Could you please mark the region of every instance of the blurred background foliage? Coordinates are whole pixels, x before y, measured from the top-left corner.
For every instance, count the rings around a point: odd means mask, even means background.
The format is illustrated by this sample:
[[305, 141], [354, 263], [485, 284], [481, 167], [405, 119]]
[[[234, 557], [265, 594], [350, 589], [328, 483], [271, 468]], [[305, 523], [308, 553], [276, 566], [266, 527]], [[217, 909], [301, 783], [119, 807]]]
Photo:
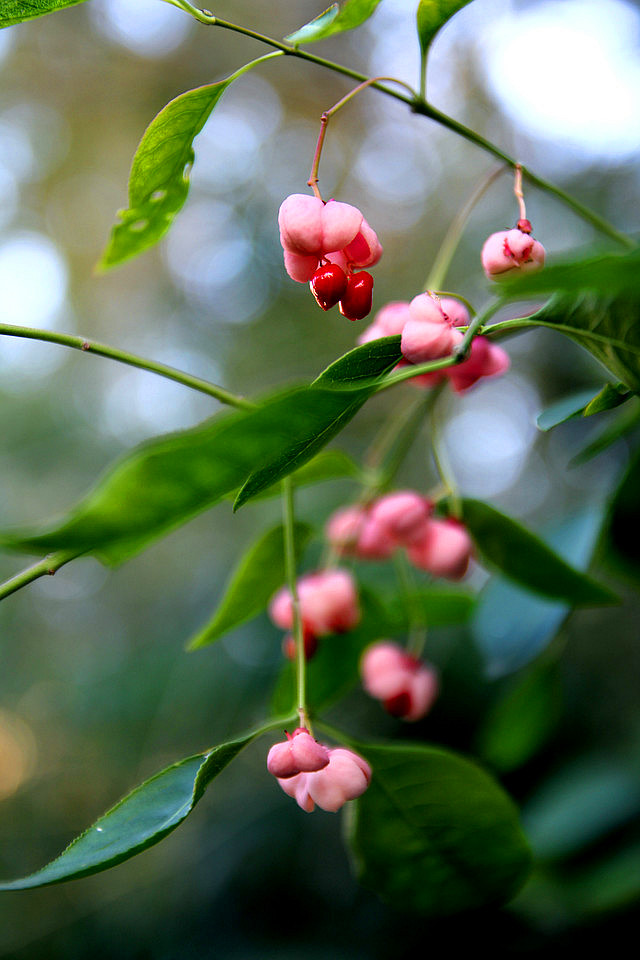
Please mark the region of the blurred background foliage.
[[[546, 657], [512, 676], [491, 676], [470, 628], [434, 628], [427, 655], [442, 669], [442, 696], [430, 717], [404, 729], [358, 692], [331, 713], [356, 735], [424, 739], [483, 756], [517, 799], [539, 864], [530, 882], [511, 906], [460, 922], [428, 923], [387, 910], [354, 882], [340, 837], [340, 819], [320, 812], [310, 818], [284, 798], [264, 769], [265, 740], [253, 745], [226, 771], [189, 821], [160, 846], [102, 876], [0, 899], [0, 956], [10, 958], [295, 958], [411, 956], [441, 941], [464, 948], [483, 942], [517, 953], [606, 942], [634, 926], [640, 885], [640, 736], [638, 610], [632, 571], [613, 568], [600, 548], [598, 573], [623, 594], [620, 607], [578, 612], [565, 622]], [[219, 79], [265, 50], [251, 40], [200, 26], [161, 0], [93, 0], [86, 4], [0, 33], [0, 311], [3, 321], [80, 333], [189, 370], [247, 395], [310, 378], [355, 343], [356, 329], [335, 312], [321, 315], [304, 286], [289, 282], [282, 267], [275, 217], [284, 195], [305, 190], [320, 114], [349, 89], [345, 80], [299, 60], [272, 61], [233, 84], [197, 141], [190, 200], [160, 247], [104, 277], [92, 273], [125, 194], [130, 161], [146, 124], [170, 98], [193, 86]], [[259, 531], [278, 519], [279, 503], [269, 499], [232, 514], [225, 502], [113, 572], [86, 558], [35, 584], [0, 605], [0, 875], [17, 877], [41, 865], [128, 789], [167, 763], [240, 732], [264, 716], [281, 663], [280, 637], [264, 615], [207, 649], [185, 654], [185, 643], [209, 618], [232, 566]], [[561, 3], [476, 0], [447, 26], [432, 49], [428, 98], [600, 211], [623, 230], [638, 231], [639, 7], [617, 0], [567, 0]], [[216, 411], [216, 402], [151, 375], [53, 345], [2, 338], [0, 343], [1, 527], [39, 521], [70, 506], [113, 458], [146, 437], [196, 423]], [[579, 347], [549, 331], [510, 339], [511, 372], [449, 402], [444, 438], [463, 493], [490, 501], [548, 536], [585, 508], [601, 512], [634, 455], [632, 438], [577, 467], [569, 462], [617, 413], [570, 421], [547, 434], [536, 431], [535, 416], [550, 402], [575, 390], [601, 387], [604, 373]], [[450, 220], [493, 161], [455, 136], [373, 92], [363, 94], [331, 122], [320, 173], [324, 193], [360, 206], [386, 246], [375, 276], [375, 306], [419, 292]], [[318, 52], [368, 73], [418, 80], [413, 0], [385, 0], [365, 27], [317, 46]], [[510, 178], [507, 174], [490, 189], [473, 216], [446, 284], [480, 306], [488, 294], [478, 259], [483, 237], [515, 220]], [[280, 38], [320, 12], [323, 4], [218, 0], [214, 13]], [[555, 201], [530, 189], [527, 212], [551, 256], [595, 243], [593, 232]], [[413, 394], [408, 385], [370, 402], [338, 441], [355, 456], [362, 453], [385, 412]], [[300, 492], [300, 517], [317, 526], [356, 490], [347, 480]], [[423, 489], [435, 480], [426, 445], [420, 440], [400, 482]], [[20, 557], [2, 555], [3, 579], [21, 567]], [[486, 575], [476, 569], [470, 584], [482, 589]]]

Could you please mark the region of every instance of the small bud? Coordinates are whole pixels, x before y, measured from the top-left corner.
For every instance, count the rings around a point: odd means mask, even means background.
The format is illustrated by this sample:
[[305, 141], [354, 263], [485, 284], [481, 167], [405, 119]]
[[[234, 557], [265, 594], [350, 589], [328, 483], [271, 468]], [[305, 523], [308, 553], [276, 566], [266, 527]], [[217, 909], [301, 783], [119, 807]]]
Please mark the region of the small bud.
[[[305, 631], [317, 636], [350, 630], [359, 622], [360, 616], [355, 585], [352, 577], [346, 570], [335, 569], [321, 571], [301, 577], [297, 585], [302, 620]], [[290, 591], [283, 587], [273, 598], [269, 607], [269, 615], [275, 624], [285, 630], [292, 630], [293, 614]]]
[[424, 717], [432, 705], [437, 695], [439, 687], [437, 673], [433, 667], [408, 654], [402, 648], [388, 641], [382, 641], [372, 645], [365, 651], [361, 663], [361, 673], [364, 689], [372, 696], [382, 701], [384, 708], [393, 716], [412, 722]]
[[432, 511], [432, 504], [418, 493], [408, 490], [391, 493], [384, 496], [375, 501], [370, 511], [369, 522], [378, 526], [382, 534], [393, 540], [397, 546], [413, 542], [422, 535], [424, 526]]
[[500, 279], [505, 275], [517, 270], [525, 272], [535, 272], [544, 265], [545, 257], [544, 247], [530, 236], [530, 231], [524, 231], [516, 227], [508, 231], [500, 231], [489, 236], [483, 246], [481, 254], [482, 264], [488, 279]]
[[373, 278], [367, 271], [361, 271], [354, 274], [349, 275], [346, 291], [340, 301], [339, 308], [342, 315], [353, 321], [361, 319], [368, 315], [372, 306], [372, 298]]
[[362, 795], [370, 783], [372, 772], [368, 763], [356, 753], [345, 748], [328, 749], [329, 764], [317, 772], [302, 773], [291, 778], [279, 778], [278, 781], [284, 792], [295, 799], [300, 807], [307, 812], [312, 812], [316, 804], [327, 812], [337, 812], [345, 803]]
[[458, 580], [465, 576], [473, 551], [473, 543], [465, 527], [458, 521], [452, 518], [445, 519], [430, 519], [424, 539], [409, 546], [407, 552], [411, 561], [415, 566], [428, 572], [435, 576]]
[[321, 308], [326, 311], [337, 304], [346, 291], [347, 285], [347, 276], [339, 265], [331, 263], [320, 266], [316, 271], [310, 281], [310, 287], [316, 301]]
[[287, 733], [287, 740], [273, 745], [269, 751], [267, 759], [267, 770], [279, 779], [289, 779], [301, 773], [319, 771], [329, 764], [329, 750], [314, 739], [305, 728], [297, 728], [291, 735]]
[[403, 356], [412, 363], [417, 364], [427, 362], [449, 356], [462, 339], [462, 334], [450, 325], [441, 317], [439, 322], [411, 319], [405, 326], [402, 334], [401, 347]]

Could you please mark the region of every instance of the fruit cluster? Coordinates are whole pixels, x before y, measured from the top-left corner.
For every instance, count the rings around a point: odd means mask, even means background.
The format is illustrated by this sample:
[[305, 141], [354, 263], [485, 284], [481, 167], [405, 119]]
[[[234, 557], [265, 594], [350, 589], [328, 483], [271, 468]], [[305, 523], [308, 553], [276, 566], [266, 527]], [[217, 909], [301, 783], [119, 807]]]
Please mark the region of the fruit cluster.
[[284, 200], [279, 210], [278, 221], [286, 271], [292, 279], [298, 282], [309, 282], [316, 301], [325, 311], [338, 304], [341, 313], [350, 320], [362, 319], [371, 311], [373, 279], [367, 271], [354, 272], [355, 267], [361, 268], [375, 265], [382, 255], [382, 249], [375, 232], [368, 224], [360, 210], [349, 204], [331, 200], [325, 203], [318, 197], [294, 193]]

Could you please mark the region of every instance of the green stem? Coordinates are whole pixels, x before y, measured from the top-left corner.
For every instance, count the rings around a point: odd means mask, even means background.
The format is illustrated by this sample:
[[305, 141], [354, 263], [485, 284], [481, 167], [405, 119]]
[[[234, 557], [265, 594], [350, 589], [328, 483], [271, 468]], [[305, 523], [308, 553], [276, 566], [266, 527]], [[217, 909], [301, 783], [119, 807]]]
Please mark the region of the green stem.
[[0, 601], [30, 583], [46, 575], [54, 575], [63, 565], [79, 556], [78, 552], [62, 551], [47, 556], [6, 581], [0, 585]]
[[450, 501], [450, 513], [454, 518], [461, 519], [462, 515], [462, 505], [454, 475], [445, 449], [442, 442], [440, 425], [434, 408], [431, 419], [432, 437], [432, 455], [442, 484], [445, 489]]
[[89, 353], [108, 358], [156, 374], [213, 397], [223, 403], [241, 409], [254, 409], [255, 405], [215, 384], [201, 378], [195, 377], [177, 369], [110, 346], [79, 337], [43, 329], [24, 327], [0, 323], [0, 335], [4, 335], [53, 343], [69, 347], [85, 353]]
[[380, 472], [374, 493], [378, 495], [390, 487], [415, 440], [417, 432], [427, 413], [432, 410], [445, 384], [439, 384], [433, 390], [418, 398], [417, 402], [409, 410], [408, 414], [399, 424], [396, 420], [396, 429], [385, 451], [383, 468]]
[[[423, 95], [403, 93], [385, 86], [361, 73], [336, 63], [252, 30], [220, 19], [199, 9], [186, 0], [176, 0], [174, 4], [193, 16], [201, 23], [230, 30], [271, 46], [288, 55], [313, 63], [362, 83], [370, 81], [370, 85], [386, 95], [406, 104], [417, 114], [423, 115], [467, 140], [516, 170], [518, 162], [494, 144], [464, 125], [438, 110], [426, 101]], [[578, 216], [615, 241], [628, 248], [635, 248], [636, 241], [620, 231], [598, 214], [559, 187], [522, 166], [522, 175], [533, 185], [557, 198], [575, 212]]]
[[293, 623], [293, 632], [296, 654], [297, 698], [297, 708], [300, 726], [305, 727], [312, 733], [307, 711], [306, 694], [306, 662], [303, 627], [297, 585], [294, 529], [295, 519], [293, 484], [290, 476], [282, 480], [285, 560], [285, 566], [287, 583], [292, 599]]
[[407, 652], [417, 658], [421, 657], [427, 638], [427, 624], [422, 605], [417, 595], [416, 583], [413, 570], [404, 551], [397, 551], [394, 555], [394, 563], [403, 594], [403, 598], [409, 614], [409, 629], [407, 643]]
[[426, 282], [424, 290], [439, 291], [443, 285], [446, 275], [463, 233], [464, 229], [473, 210], [486, 191], [503, 171], [503, 167], [501, 166], [494, 170], [481, 181], [452, 221], [441, 245]]

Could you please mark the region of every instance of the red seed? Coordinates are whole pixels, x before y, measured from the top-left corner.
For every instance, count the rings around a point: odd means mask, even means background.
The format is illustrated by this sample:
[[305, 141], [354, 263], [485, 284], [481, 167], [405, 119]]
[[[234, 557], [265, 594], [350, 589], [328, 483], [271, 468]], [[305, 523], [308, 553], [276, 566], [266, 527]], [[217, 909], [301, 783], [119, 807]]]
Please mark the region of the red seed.
[[347, 289], [347, 276], [339, 265], [328, 263], [319, 267], [314, 274], [310, 282], [310, 288], [319, 306], [326, 311], [339, 302]]
[[367, 271], [361, 271], [349, 276], [345, 294], [341, 297], [339, 307], [340, 311], [346, 318], [354, 321], [363, 318], [370, 313], [372, 305], [372, 298], [373, 278]]

